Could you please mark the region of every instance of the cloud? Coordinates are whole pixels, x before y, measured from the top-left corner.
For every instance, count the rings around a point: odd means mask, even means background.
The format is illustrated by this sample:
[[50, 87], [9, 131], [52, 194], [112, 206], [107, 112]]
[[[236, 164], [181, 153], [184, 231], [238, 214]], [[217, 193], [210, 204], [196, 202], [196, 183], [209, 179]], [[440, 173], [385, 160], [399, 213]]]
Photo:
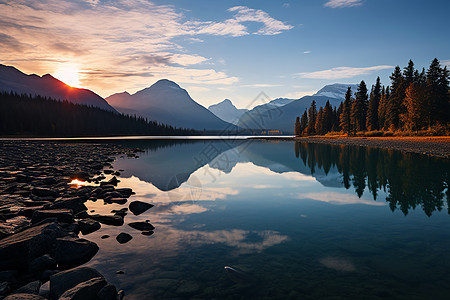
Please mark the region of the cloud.
[[338, 8], [351, 7], [358, 6], [362, 5], [362, 0], [330, 0], [324, 4], [325, 7]]
[[277, 87], [279, 87], [282, 85], [274, 84], [251, 84], [249, 85], [241, 85], [241, 87], [260, 88]]
[[[80, 66], [80, 80], [83, 87], [92, 89], [104, 96], [125, 90], [134, 91], [149, 86], [148, 77], [169, 78], [184, 84], [230, 85], [238, 82], [239, 78], [211, 68], [205, 69], [204, 66], [211, 58], [188, 52], [178, 41], [193, 42], [203, 42], [198, 37], [199, 33], [222, 36], [240, 36], [252, 33], [266, 35], [279, 33], [292, 27], [271, 17], [265, 12], [241, 6], [230, 9], [232, 17], [222, 22], [186, 20], [184, 12], [170, 5], [159, 5], [143, 0], [98, 1], [94, 0], [8, 0], [0, 2], [0, 57], [3, 62], [14, 61], [16, 67], [27, 73], [53, 73], [67, 62]], [[255, 22], [261, 24], [254, 32], [249, 32], [246, 22]], [[203, 64], [203, 68], [197, 67]]]
[[[261, 10], [252, 9], [245, 6], [236, 6], [228, 9], [228, 11], [235, 13], [234, 17], [221, 22], [207, 21], [188, 21], [183, 24], [183, 29], [186, 33], [195, 35], [200, 34], [207, 34], [212, 35], [237, 37], [251, 34], [262, 35], [274, 35], [282, 33], [284, 31], [292, 29], [294, 27], [271, 17], [269, 14]], [[243, 24], [241, 24], [247, 22], [253, 22], [260, 23], [263, 25], [255, 32], [249, 32], [248, 27]]]
[[450, 58], [449, 60], [445, 60], [441, 61], [441, 65], [444, 66], [450, 67]]
[[311, 53], [311, 51], [305, 51], [302, 53], [307, 54]]
[[284, 95], [283, 98], [296, 99], [298, 99], [304, 96], [312, 95], [317, 91], [299, 91], [297, 92], [291, 92]]
[[348, 67], [339, 67], [321, 71], [296, 73], [296, 75], [302, 78], [323, 79], [331, 79], [329, 80], [338, 79], [351, 78], [356, 76], [368, 74], [372, 72], [387, 69], [392, 69], [394, 66], [384, 65], [376, 66], [362, 68]]

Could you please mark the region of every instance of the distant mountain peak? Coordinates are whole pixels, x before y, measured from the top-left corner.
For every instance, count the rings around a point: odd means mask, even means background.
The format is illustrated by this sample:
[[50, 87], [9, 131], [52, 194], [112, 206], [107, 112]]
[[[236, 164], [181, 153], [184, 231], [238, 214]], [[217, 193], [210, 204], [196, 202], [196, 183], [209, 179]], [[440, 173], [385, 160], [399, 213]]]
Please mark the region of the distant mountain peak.
[[223, 120], [230, 123], [235, 124], [239, 121], [239, 119], [244, 113], [248, 111], [247, 109], [237, 109], [230, 99], [224, 99], [224, 100], [216, 104], [209, 106], [208, 109], [210, 111], [218, 117]]
[[348, 87], [351, 87], [352, 93], [353, 94], [356, 92], [358, 84], [344, 84], [337, 83], [333, 84], [327, 85], [322, 88], [316, 93], [312, 96], [322, 96], [335, 98], [340, 99], [344, 99]]
[[168, 79], [161, 79], [159, 80], [150, 87], [162, 87], [166, 88], [168, 87], [180, 89], [182, 88], [176, 83], [175, 82]]

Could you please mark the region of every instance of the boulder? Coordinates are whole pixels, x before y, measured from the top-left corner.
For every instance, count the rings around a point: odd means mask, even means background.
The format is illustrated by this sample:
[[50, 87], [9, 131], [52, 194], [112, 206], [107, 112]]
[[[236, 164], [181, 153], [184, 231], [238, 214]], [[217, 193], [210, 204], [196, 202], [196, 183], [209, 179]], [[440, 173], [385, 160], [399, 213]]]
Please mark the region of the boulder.
[[128, 225], [133, 228], [142, 231], [150, 231], [156, 228], [151, 224], [146, 222], [131, 222], [133, 223], [129, 223]]
[[46, 254], [31, 261], [29, 265], [28, 271], [32, 273], [41, 271], [49, 269], [55, 269], [57, 265], [56, 261], [51, 257], [47, 254]]
[[0, 240], [0, 257], [9, 259], [0, 259], [0, 270], [11, 269], [26, 269], [31, 261], [49, 252], [57, 238], [66, 236], [67, 234], [57, 223], [46, 223], [44, 224], [32, 227], [18, 233], [12, 235]]
[[54, 197], [54, 198], [58, 197], [58, 192], [54, 190], [48, 188], [40, 187], [36, 187], [32, 189], [32, 194], [37, 196], [40, 197]]
[[48, 210], [38, 210], [34, 211], [32, 217], [31, 222], [35, 224], [39, 222], [48, 218], [56, 218], [59, 222], [66, 223], [73, 223], [74, 219], [73, 218], [73, 211], [70, 209], [52, 209]]
[[75, 215], [76, 214], [77, 214], [88, 209], [87, 208], [84, 204], [82, 199], [79, 197], [73, 197], [69, 198], [58, 198], [53, 204], [49, 206], [49, 209], [72, 209]]
[[80, 239], [72, 237], [65, 237], [63, 238], [57, 238], [53, 247], [50, 252], [51, 257], [55, 259], [60, 267], [64, 268], [76, 266], [87, 262], [98, 252], [99, 248], [96, 244], [90, 241], [84, 239]]
[[83, 282], [68, 290], [62, 294], [59, 300], [98, 300], [97, 295], [103, 287], [107, 285], [106, 279], [99, 277], [101, 278], [93, 278], [89, 280]]
[[112, 215], [101, 215], [97, 214], [95, 215], [91, 215], [90, 217], [95, 220], [103, 224], [108, 225], [118, 226], [122, 226], [124, 223], [123, 217], [115, 215], [111, 216]]
[[115, 286], [110, 284], [108, 284], [102, 288], [98, 293], [97, 296], [99, 300], [116, 300], [117, 298], [117, 290]]
[[137, 215], [141, 214], [149, 209], [155, 205], [148, 203], [140, 201], [134, 201], [130, 203], [129, 208], [131, 212], [135, 215]]
[[80, 283], [87, 281], [94, 278], [104, 278], [97, 270], [89, 267], [78, 267], [76, 268], [60, 272], [51, 276], [50, 279], [50, 292], [55, 298], [59, 298], [64, 292], [71, 289]]
[[38, 295], [39, 293], [40, 288], [41, 284], [39, 280], [35, 280], [37, 281], [32, 281], [16, 290], [13, 294], [31, 294]]
[[88, 218], [88, 219], [79, 220], [78, 222], [79, 228], [83, 235], [86, 235], [91, 233], [100, 229], [101, 227], [100, 223], [94, 220]]
[[114, 203], [122, 205], [125, 204], [128, 200], [125, 198], [111, 198], [107, 200], [105, 198], [105, 202], [110, 203]]
[[116, 238], [117, 241], [121, 244], [123, 244], [129, 242], [132, 238], [132, 236], [127, 233], [125, 233], [123, 232], [119, 234]]

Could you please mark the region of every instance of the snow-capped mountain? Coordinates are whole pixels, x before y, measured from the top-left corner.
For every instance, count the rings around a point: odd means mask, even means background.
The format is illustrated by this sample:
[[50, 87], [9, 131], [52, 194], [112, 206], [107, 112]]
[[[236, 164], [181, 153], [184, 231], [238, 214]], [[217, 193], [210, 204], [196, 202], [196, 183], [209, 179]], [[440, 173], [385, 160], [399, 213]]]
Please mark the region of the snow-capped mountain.
[[225, 121], [236, 125], [239, 120], [239, 119], [244, 113], [248, 111], [247, 109], [237, 109], [229, 99], [226, 99], [221, 102], [210, 106], [207, 108], [218, 117]]
[[166, 79], [163, 79], [158, 81], [150, 87], [137, 92], [132, 95], [126, 92], [115, 94], [105, 98], [109, 103], [119, 111], [123, 113], [135, 114], [162, 123], [181, 128], [191, 128], [199, 130], [233, 130], [235, 126], [222, 120], [204, 107], [193, 100], [190, 96], [187, 91], [174, 82]]
[[70, 87], [61, 81], [48, 74], [41, 76], [34, 74], [28, 75], [11, 66], [7, 66], [0, 64], [0, 91], [11, 91], [20, 94], [24, 94], [39, 95], [52, 98], [58, 100], [67, 100], [72, 103], [93, 106], [107, 110], [116, 112], [116, 110], [112, 107], [101, 97], [95, 93], [87, 89]]
[[354, 94], [357, 90], [358, 85], [356, 84], [343, 84], [335, 83], [337, 84], [327, 85], [325, 86], [318, 91], [312, 96], [322, 96], [344, 100], [345, 99], [345, 95], [348, 88], [350, 86], [352, 91], [352, 95], [355, 95]]

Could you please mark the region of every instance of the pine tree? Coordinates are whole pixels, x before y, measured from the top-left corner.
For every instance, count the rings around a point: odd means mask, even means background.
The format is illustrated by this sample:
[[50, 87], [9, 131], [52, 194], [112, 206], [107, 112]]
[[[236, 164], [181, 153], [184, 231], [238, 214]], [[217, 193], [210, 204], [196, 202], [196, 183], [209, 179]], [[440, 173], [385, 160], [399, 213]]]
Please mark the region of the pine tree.
[[306, 131], [308, 124], [308, 120], [307, 111], [306, 108], [302, 116], [300, 121], [301, 133], [302, 134]]
[[403, 87], [402, 88], [404, 79], [399, 66], [396, 66], [393, 73], [390, 77], [391, 81], [390, 97], [388, 99], [388, 103], [386, 113], [386, 121], [389, 128], [398, 129], [400, 126], [400, 121], [399, 117], [401, 112], [401, 106], [404, 98]]
[[417, 83], [411, 83], [409, 87], [406, 89], [404, 102], [406, 107], [406, 112], [403, 114], [401, 116], [407, 130], [414, 130], [416, 131], [422, 128], [426, 123], [427, 117], [425, 107], [426, 106], [425, 99], [425, 86]]
[[340, 116], [340, 126], [345, 134], [346, 134], [350, 135], [352, 131], [351, 124], [351, 116], [352, 98], [351, 87], [348, 87], [347, 91], [345, 95], [345, 99], [343, 103], [343, 111], [341, 115]]
[[331, 131], [333, 124], [333, 109], [330, 104], [329, 100], [328, 100], [323, 110], [323, 122], [322, 127], [323, 133], [321, 134], [324, 134]]
[[358, 131], [362, 131], [366, 130], [366, 126], [367, 102], [368, 102], [367, 89], [365, 82], [361, 81], [360, 85], [358, 87], [357, 91], [355, 95], [355, 101], [353, 102], [351, 114], [351, 122], [354, 127], [353, 132]]
[[343, 108], [344, 106], [343, 102], [341, 102], [337, 110], [336, 109], [335, 118], [334, 129], [332, 130], [338, 132], [342, 130], [341, 125], [340, 127], [340, 122], [341, 116], [343, 112]]
[[[387, 99], [386, 91], [384, 86], [383, 85], [382, 89], [379, 106], [378, 109], [378, 115], [379, 129], [382, 130], [385, 128], [386, 113]], [[389, 90], [389, 87], [387, 87], [387, 90]]]
[[323, 107], [320, 107], [318, 112], [317, 115], [315, 127], [315, 130], [316, 134], [323, 135], [324, 133], [324, 111]]
[[295, 136], [300, 136], [301, 134], [300, 118], [297, 115], [295, 122]]
[[442, 72], [439, 61], [436, 57], [430, 65], [427, 71], [426, 88], [427, 119], [430, 128], [439, 118], [441, 114], [439, 111], [440, 94], [439, 91], [439, 83]]
[[378, 112], [379, 104], [381, 97], [381, 88], [380, 77], [377, 77], [376, 83], [372, 90], [368, 107], [366, 123], [366, 126], [369, 131], [376, 130], [380, 129], [379, 128]]
[[307, 134], [309, 135], [313, 135], [317, 132], [315, 132], [315, 127], [317, 116], [317, 110], [315, 100], [313, 100], [310, 107], [308, 111], [308, 119]]

